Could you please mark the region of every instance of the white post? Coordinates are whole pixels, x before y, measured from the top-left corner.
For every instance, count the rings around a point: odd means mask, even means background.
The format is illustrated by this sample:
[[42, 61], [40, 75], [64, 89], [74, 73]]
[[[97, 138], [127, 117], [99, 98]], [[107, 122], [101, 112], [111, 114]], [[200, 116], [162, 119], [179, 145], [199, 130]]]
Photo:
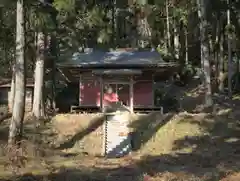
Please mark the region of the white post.
[[133, 76], [131, 76], [130, 79], [130, 88], [129, 92], [130, 98], [130, 109], [131, 113], [133, 113], [134, 103], [133, 99], [134, 101], [134, 95], [133, 91], [134, 93], [133, 86], [134, 86], [133, 83], [134, 85]]

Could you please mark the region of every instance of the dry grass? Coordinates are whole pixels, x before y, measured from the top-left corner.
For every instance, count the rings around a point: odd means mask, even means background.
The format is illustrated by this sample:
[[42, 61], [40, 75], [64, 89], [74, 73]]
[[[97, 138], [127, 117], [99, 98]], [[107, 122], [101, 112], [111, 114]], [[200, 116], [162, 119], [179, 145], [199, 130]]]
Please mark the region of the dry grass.
[[[175, 141], [181, 139], [185, 138], [187, 136], [199, 136], [204, 133], [199, 125], [193, 125], [185, 120], [190, 119], [183, 116], [175, 115], [169, 122], [164, 125], [159, 129], [157, 131], [152, 137], [139, 151], [142, 154], [146, 154], [154, 156], [164, 154], [170, 154], [174, 153], [173, 149]], [[177, 151], [186, 152], [191, 152], [191, 147], [187, 147], [185, 148]], [[201, 115], [194, 117], [191, 119], [196, 119], [200, 120], [203, 119]]]
[[[66, 154], [45, 146], [47, 145], [33, 143], [29, 140], [29, 154], [33, 150], [29, 157], [26, 167], [21, 169], [21, 176], [17, 179], [31, 181], [35, 180], [44, 181], [75, 181], [79, 180], [84, 181], [158, 181], [240, 181], [240, 146], [239, 107], [231, 107], [230, 110], [227, 101], [218, 99], [225, 104], [218, 106], [213, 114], [204, 113], [192, 114], [184, 112], [171, 116], [170, 119], [163, 123], [158, 121], [160, 115], [152, 114], [147, 116], [135, 115], [130, 126], [133, 132], [137, 134], [135, 141], [137, 149], [130, 155], [123, 158], [115, 159], [108, 159], [80, 154]], [[96, 125], [92, 125], [93, 121], [92, 117], [102, 117], [99, 115], [83, 115], [57, 115], [50, 124], [44, 125], [38, 129], [40, 139], [49, 144], [74, 137], [80, 132], [80, 138], [89, 143], [101, 137], [96, 130], [100, 123]], [[200, 87], [196, 89], [188, 91], [184, 90], [178, 94], [186, 95], [182, 103], [183, 109], [191, 111], [202, 103]], [[8, 178], [13, 181], [18, 180], [12, 177], [10, 170], [4, 170], [5, 157], [0, 157], [0, 181], [7, 181]], [[26, 128], [25, 135], [31, 138], [33, 134]], [[41, 154], [35, 152], [38, 148], [46, 151]], [[90, 144], [89, 150], [95, 149]], [[0, 135], [4, 135], [1, 132], [3, 128], [0, 131]]]
[[[28, 179], [46, 181], [68, 181], [82, 180], [85, 181], [91, 180], [100, 181], [114, 181], [116, 180], [135, 181], [141, 180], [168, 181], [235, 181], [240, 180], [239, 173], [240, 164], [239, 145], [239, 136], [233, 132], [239, 129], [232, 118], [237, 113], [220, 110], [216, 116], [202, 113], [196, 114], [181, 113], [172, 117], [169, 121], [158, 129], [146, 143], [142, 144], [140, 148], [129, 156], [118, 159], [106, 159], [97, 157], [80, 155], [65, 155], [57, 153], [43, 156], [31, 157], [28, 162], [25, 168], [22, 168], [21, 173], [28, 173]], [[80, 128], [78, 124], [80, 120], [78, 120], [79, 116], [60, 115], [50, 126], [55, 128], [59, 134], [62, 130], [65, 135], [71, 134], [73, 129], [84, 129], [88, 124]], [[4, 157], [0, 162], [0, 178], [4, 181], [11, 176], [11, 172], [4, 170], [2, 164], [5, 162]], [[70, 120], [67, 122], [72, 122], [71, 127], [63, 120]]]

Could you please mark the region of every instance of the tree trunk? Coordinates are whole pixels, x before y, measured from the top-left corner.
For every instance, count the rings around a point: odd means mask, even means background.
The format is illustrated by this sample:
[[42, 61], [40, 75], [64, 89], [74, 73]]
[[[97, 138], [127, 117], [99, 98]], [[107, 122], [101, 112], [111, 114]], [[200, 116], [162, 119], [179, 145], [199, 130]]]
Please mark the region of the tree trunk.
[[219, 47], [220, 31], [220, 19], [219, 21], [217, 17], [216, 21], [216, 25], [215, 40], [215, 44], [213, 46], [213, 57], [214, 65], [212, 74], [214, 78], [213, 92], [217, 92], [218, 90], [219, 81], [218, 83], [219, 67]]
[[20, 142], [17, 141], [20, 141], [22, 134], [23, 121], [24, 117], [25, 103], [25, 86], [26, 82], [25, 67], [25, 26], [24, 28], [25, 23], [24, 18], [25, 18], [24, 5], [24, 0], [17, 0], [17, 7], [16, 12], [17, 10], [16, 27], [16, 51], [15, 82], [16, 82], [15, 95], [13, 109], [12, 118], [9, 130], [9, 134], [8, 143], [11, 146]]
[[184, 28], [185, 40], [185, 65], [188, 65], [189, 61], [188, 60], [188, 34], [187, 27]]
[[8, 101], [9, 106], [8, 104], [9, 112], [11, 112], [13, 111], [14, 100], [15, 94], [15, 86], [16, 88], [15, 83], [15, 66], [13, 63], [12, 74], [11, 86], [10, 95]]
[[214, 53], [214, 57], [215, 69], [215, 73], [214, 71], [215, 75], [214, 76], [216, 80], [217, 80], [219, 73], [219, 58], [220, 42], [220, 19], [219, 21], [217, 17], [216, 22], [217, 20], [216, 27], [216, 33], [215, 40]]
[[[228, 31], [228, 94], [229, 98], [232, 98], [232, 76], [233, 72], [232, 67], [232, 55], [231, 40], [231, 36]], [[229, 26], [231, 25], [230, 18], [230, 8], [228, 8], [227, 13], [227, 25]], [[229, 0], [228, 1], [228, 6], [229, 4]]]
[[116, 33], [116, 0], [113, 0], [111, 1], [112, 5], [112, 33], [113, 31], [112, 36], [112, 46], [115, 47], [116, 45], [116, 38], [117, 40]]
[[197, 0], [198, 12], [198, 17], [200, 22], [199, 26], [200, 38], [200, 57], [201, 61], [200, 59], [201, 65], [201, 82], [205, 87], [204, 83], [205, 85], [204, 76], [204, 70], [203, 53], [202, 40], [201, 36], [203, 32], [203, 24], [201, 23], [202, 19], [202, 10], [200, 2], [201, 4], [201, 0]]
[[169, 13], [169, 5], [168, 0], [166, 0], [166, 5], [165, 3], [166, 7], [166, 19], [167, 33], [167, 41], [168, 53], [170, 51], [171, 47], [171, 43], [170, 28]]
[[207, 13], [206, 8], [207, 10], [207, 5], [206, 1], [208, 0], [198, 0], [198, 7], [200, 11], [199, 13], [200, 17], [199, 16], [200, 22], [200, 30], [201, 48], [201, 61], [203, 64], [204, 81], [205, 91], [205, 106], [208, 107], [212, 106], [213, 104], [212, 96], [211, 83], [211, 70], [209, 58], [209, 52], [207, 30]]
[[219, 87], [218, 85], [219, 92], [223, 92], [224, 90], [224, 82], [225, 78], [224, 73], [224, 50], [223, 45], [224, 47], [223, 43], [224, 45], [224, 36], [222, 30], [221, 32], [219, 46], [219, 69], [218, 67], [219, 71], [218, 79], [219, 81]]
[[51, 96], [51, 109], [54, 110], [56, 109], [56, 104], [55, 100], [56, 94], [56, 63], [58, 56], [57, 49], [58, 51], [57, 44], [57, 30], [58, 26], [57, 19], [57, 12], [51, 12], [51, 18], [54, 23], [55, 27], [55, 31], [51, 34], [50, 49], [50, 53], [52, 57], [52, 67], [51, 71], [52, 79]]
[[53, 110], [55, 110], [55, 105], [56, 105], [55, 101], [56, 87], [56, 69], [57, 53], [57, 41], [56, 36], [54, 33], [51, 37], [51, 56], [53, 57], [52, 59], [53, 63], [52, 61], [51, 75], [52, 79], [51, 94], [51, 99], [50, 108]]
[[[143, 48], [145, 48], [150, 45], [150, 41], [152, 33], [150, 26], [148, 22], [146, 13], [144, 8], [140, 8], [140, 10], [136, 15], [137, 24], [138, 40], [138, 47]], [[145, 2], [145, 1], [140, 3], [142, 3], [142, 5], [146, 5]]]
[[179, 34], [179, 28], [178, 30], [176, 19], [174, 22], [174, 46], [175, 58], [178, 59], [179, 59], [180, 55], [179, 54], [180, 49]]
[[32, 112], [38, 121], [40, 118], [45, 116], [44, 113], [45, 113], [44, 108], [43, 94], [44, 90], [44, 61], [45, 55], [44, 57], [45, 43], [45, 37], [44, 33], [40, 32], [42, 33], [38, 33], [37, 40], [37, 53], [35, 69], [35, 74], [34, 95], [33, 104], [33, 108]]
[[209, 43], [209, 62], [213, 62], [213, 63], [212, 67], [210, 63], [210, 69], [211, 81], [212, 93], [216, 91], [217, 83], [216, 79], [215, 78], [215, 74], [213, 74], [217, 71], [215, 67], [215, 62], [213, 61], [215, 61], [214, 57], [215, 59], [214, 54], [214, 48], [213, 41], [211, 36], [208, 37]]

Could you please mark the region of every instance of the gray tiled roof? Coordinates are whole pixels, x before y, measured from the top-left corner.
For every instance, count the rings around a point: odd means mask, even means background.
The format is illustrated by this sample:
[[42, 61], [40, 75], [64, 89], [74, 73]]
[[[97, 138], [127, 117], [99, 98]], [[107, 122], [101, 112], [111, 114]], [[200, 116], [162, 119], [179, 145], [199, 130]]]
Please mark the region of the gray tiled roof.
[[86, 65], [107, 65], [111, 64], [126, 65], [151, 65], [166, 64], [166, 63], [162, 58], [160, 54], [156, 51], [111, 51], [107, 52], [101, 51], [91, 51], [93, 52], [85, 53], [74, 53], [74, 55], [70, 58], [62, 60], [58, 65], [59, 66], [63, 66], [80, 67]]

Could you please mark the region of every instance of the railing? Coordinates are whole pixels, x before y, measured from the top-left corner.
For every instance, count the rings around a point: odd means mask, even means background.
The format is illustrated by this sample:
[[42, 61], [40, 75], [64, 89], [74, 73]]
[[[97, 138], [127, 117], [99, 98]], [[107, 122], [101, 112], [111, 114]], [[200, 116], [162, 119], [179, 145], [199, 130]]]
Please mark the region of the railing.
[[[96, 113], [101, 112], [101, 111], [100, 107], [96, 106], [86, 106], [82, 105], [80, 106], [72, 105], [71, 108], [70, 112], [73, 113]], [[143, 107], [139, 106], [137, 106], [133, 108], [133, 112], [136, 113], [146, 113], [155, 112], [159, 112], [163, 114], [163, 107], [150, 106], [146, 107], [142, 106]]]

